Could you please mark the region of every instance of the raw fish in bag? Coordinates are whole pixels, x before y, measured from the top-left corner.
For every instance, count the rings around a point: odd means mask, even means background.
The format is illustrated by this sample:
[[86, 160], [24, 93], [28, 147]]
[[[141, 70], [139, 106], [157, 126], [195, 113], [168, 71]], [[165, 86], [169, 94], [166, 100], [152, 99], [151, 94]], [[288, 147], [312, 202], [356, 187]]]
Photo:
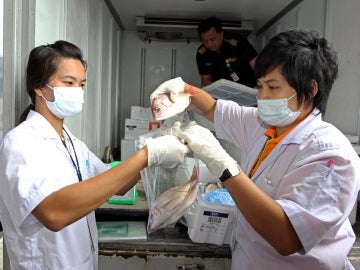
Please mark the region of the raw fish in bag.
[[[198, 158], [193, 156], [191, 151], [185, 157], [184, 161], [173, 168], [158, 166], [149, 166], [141, 171], [141, 178], [149, 208], [149, 217], [147, 227], [148, 234], [162, 228], [175, 225], [177, 221], [181, 218], [190, 207], [195, 200], [197, 196], [199, 181], [199, 162]], [[190, 121], [187, 112], [184, 112], [165, 121], [160, 128], [153, 132], [140, 136], [135, 143], [137, 149], [141, 148], [149, 138], [154, 138], [165, 135], [174, 134], [173, 126], [176, 121], [182, 122], [181, 126], [185, 126]]]
[[161, 194], [156, 200], [151, 210], [148, 223], [148, 227], [152, 230], [161, 229], [173, 224], [182, 217], [195, 200], [197, 196], [198, 189], [199, 183], [199, 165], [197, 159], [197, 164], [194, 165], [193, 172], [190, 179], [183, 184], [169, 189]]

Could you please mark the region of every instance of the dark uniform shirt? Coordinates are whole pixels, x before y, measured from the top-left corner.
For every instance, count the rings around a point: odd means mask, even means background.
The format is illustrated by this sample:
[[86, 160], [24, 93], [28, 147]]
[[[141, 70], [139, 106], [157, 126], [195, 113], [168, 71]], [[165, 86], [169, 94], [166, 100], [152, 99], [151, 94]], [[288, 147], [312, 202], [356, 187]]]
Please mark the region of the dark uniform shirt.
[[254, 72], [249, 63], [253, 58], [257, 56], [257, 52], [247, 39], [239, 34], [233, 33], [228, 33], [224, 32], [224, 39], [222, 45], [220, 54], [209, 50], [203, 44], [198, 48], [196, 57], [198, 68], [200, 75], [211, 75], [213, 82], [220, 79], [228, 79], [246, 85], [250, 87], [254, 87], [256, 83], [255, 79]]

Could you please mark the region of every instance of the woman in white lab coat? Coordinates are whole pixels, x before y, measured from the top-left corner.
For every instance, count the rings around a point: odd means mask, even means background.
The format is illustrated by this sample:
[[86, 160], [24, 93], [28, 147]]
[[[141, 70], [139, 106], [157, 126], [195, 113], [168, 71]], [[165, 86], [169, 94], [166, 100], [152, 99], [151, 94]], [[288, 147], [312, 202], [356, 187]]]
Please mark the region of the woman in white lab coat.
[[346, 257], [356, 239], [348, 218], [356, 202], [359, 189], [360, 171], [359, 158], [347, 138], [334, 126], [323, 121], [322, 117], [332, 85], [338, 74], [337, 58], [335, 52], [330, 48], [326, 39], [320, 37], [314, 32], [293, 30], [276, 35], [257, 57], [255, 69], [258, 93], [257, 108], [242, 107], [232, 101], [214, 100], [207, 92], [185, 83], [179, 78], [165, 82], [154, 91], [152, 97], [159, 93], [170, 92], [174, 101], [179, 92], [200, 92], [191, 98], [191, 103], [213, 122], [217, 137], [231, 141], [246, 153], [247, 159], [242, 169], [224, 150], [210, 131], [194, 123], [190, 124], [183, 132], [179, 131], [179, 136], [187, 142], [192, 150], [206, 163], [209, 170], [221, 180], [232, 196], [238, 208], [237, 224], [233, 233], [232, 258], [232, 269], [250, 270], [265, 269], [279, 270], [284, 269], [317, 269], [354, 269]]
[[86, 270], [97, 269], [98, 245], [94, 210], [105, 202], [114, 194], [124, 194], [139, 181], [139, 171], [149, 165], [158, 165], [171, 166], [182, 161], [188, 149], [174, 136], [166, 136], [148, 141], [147, 145], [121, 164], [111, 169], [90, 151], [85, 144], [73, 135], [64, 124], [63, 119], [81, 112], [83, 101], [84, 87], [86, 79], [86, 64], [79, 48], [67, 41], [58, 41], [53, 44], [36, 47], [30, 52], [26, 73], [26, 85], [32, 104], [24, 113], [20, 124], [4, 136], [0, 149], [0, 218], [3, 228], [5, 241], [12, 270], [23, 269], [67, 269]]

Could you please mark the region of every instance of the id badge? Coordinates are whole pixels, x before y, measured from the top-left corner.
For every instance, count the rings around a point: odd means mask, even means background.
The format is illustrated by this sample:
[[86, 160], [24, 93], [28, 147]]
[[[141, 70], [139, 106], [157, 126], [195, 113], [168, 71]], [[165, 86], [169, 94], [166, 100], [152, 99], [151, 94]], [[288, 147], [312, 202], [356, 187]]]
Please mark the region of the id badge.
[[233, 81], [237, 82], [238, 80], [239, 82], [239, 78], [236, 72], [235, 73], [234, 71], [230, 73], [230, 75]]

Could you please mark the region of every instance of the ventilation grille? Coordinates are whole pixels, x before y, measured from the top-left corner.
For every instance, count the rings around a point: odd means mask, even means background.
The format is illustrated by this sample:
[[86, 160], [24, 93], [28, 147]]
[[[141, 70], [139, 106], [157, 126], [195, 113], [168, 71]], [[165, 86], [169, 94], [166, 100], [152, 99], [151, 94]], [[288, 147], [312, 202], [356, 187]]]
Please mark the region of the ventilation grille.
[[[182, 40], [189, 41], [199, 41], [197, 30], [198, 26], [201, 22], [201, 20], [193, 19], [176, 19], [162, 18], [140, 17], [136, 17], [136, 28], [140, 38], [145, 41], [159, 40], [160, 41], [178, 41]], [[253, 29], [253, 25], [252, 21], [246, 21], [222, 21], [223, 29], [225, 31], [237, 32], [245, 36], [249, 35]]]

